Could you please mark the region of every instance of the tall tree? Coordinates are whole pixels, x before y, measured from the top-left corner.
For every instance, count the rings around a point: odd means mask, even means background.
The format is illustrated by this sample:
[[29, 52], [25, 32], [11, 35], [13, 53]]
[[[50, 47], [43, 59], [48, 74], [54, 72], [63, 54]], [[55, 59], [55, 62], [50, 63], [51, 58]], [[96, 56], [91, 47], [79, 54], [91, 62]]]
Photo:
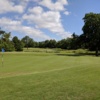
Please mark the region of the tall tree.
[[56, 41], [54, 40], [45, 40], [44, 43], [45, 48], [56, 48]]
[[4, 51], [11, 51], [15, 50], [15, 49], [13, 44], [10, 40], [11, 33], [10, 32], [8, 33], [0, 29], [0, 49], [3, 48], [6, 50]]
[[13, 37], [12, 41], [14, 44], [15, 50], [18, 51], [22, 51], [23, 49], [23, 45], [21, 41], [19, 40], [17, 36]]
[[31, 38], [28, 36], [26, 36], [21, 39], [21, 40], [24, 44], [25, 48], [26, 46], [28, 50], [28, 47], [35, 47], [35, 41]]
[[96, 56], [98, 56], [98, 52], [100, 49], [100, 14], [92, 13], [88, 13], [88, 15], [87, 13], [83, 19], [84, 21], [84, 25], [82, 29], [83, 31], [83, 35], [84, 33], [86, 41], [88, 44], [88, 48], [91, 49], [89, 48], [94, 47], [94, 49], [96, 52]]
[[78, 49], [79, 47], [79, 36], [74, 33], [73, 32], [70, 45], [71, 49]]
[[71, 38], [66, 38], [68, 39], [63, 39], [57, 42], [57, 47], [63, 49], [70, 49]]

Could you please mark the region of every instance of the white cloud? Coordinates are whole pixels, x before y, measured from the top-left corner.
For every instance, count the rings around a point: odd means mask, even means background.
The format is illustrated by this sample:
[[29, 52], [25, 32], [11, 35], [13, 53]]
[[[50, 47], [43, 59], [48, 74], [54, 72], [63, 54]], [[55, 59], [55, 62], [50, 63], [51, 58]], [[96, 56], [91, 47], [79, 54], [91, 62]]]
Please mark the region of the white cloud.
[[40, 6], [36, 6], [38, 7], [31, 8], [28, 10], [30, 14], [31, 13], [36, 14], [40, 14], [44, 11], [43, 10]]
[[30, 23], [35, 23], [38, 28], [48, 29], [50, 31], [56, 34], [57, 35], [62, 36], [60, 37], [65, 37], [69, 36], [67, 35], [71, 33], [68, 32], [65, 32], [65, 31], [61, 22], [61, 15], [59, 11], [49, 11], [51, 10], [44, 12], [42, 7], [38, 6], [39, 7], [34, 7], [30, 9], [29, 10], [30, 14], [26, 14], [23, 16], [23, 20], [26, 20]]
[[32, 27], [21, 25], [23, 24], [19, 21], [9, 19], [4, 17], [5, 18], [1, 18], [0, 21], [0, 25], [6, 29], [8, 29], [10, 31], [16, 31], [21, 33], [24, 34], [28, 35], [36, 39], [36, 38], [45, 39], [50, 39], [50, 37], [46, 35], [42, 32], [39, 30]]
[[65, 15], [69, 15], [71, 13], [67, 11], [64, 12]]
[[64, 5], [68, 5], [68, 1], [66, 0], [59, 0], [57, 1]]
[[[63, 26], [61, 18], [62, 17], [61, 12], [62, 12], [67, 15], [69, 15], [69, 13], [70, 12], [66, 11], [65, 6], [69, 4], [68, 3], [67, 0], [56, 0], [56, 2], [53, 2], [53, 0], [15, 0], [0, 0], [0, 13], [1, 15], [5, 13], [9, 14], [9, 12], [16, 12], [19, 14], [14, 14], [14, 16], [10, 15], [12, 16], [11, 19], [4, 17], [0, 18], [0, 25], [6, 29], [7, 29], [12, 32], [12, 31], [16, 31], [16, 32], [25, 34], [31, 36], [35, 38], [46, 39], [50, 39], [50, 37], [45, 34], [41, 29], [46, 29], [50, 31], [52, 33], [63, 38], [65, 38], [71, 35], [70, 32], [66, 32]], [[30, 1], [34, 3], [31, 6]], [[44, 7], [48, 8], [49, 9], [44, 9]], [[29, 24], [27, 25], [29, 26], [24, 25], [23, 24]], [[36, 27], [34, 27], [30, 26], [32, 25]], [[17, 20], [12, 20], [15, 19]], [[22, 25], [22, 21], [23, 23]], [[32, 6], [33, 5], [35, 6]], [[27, 23], [28, 22], [30, 23]]]
[[17, 26], [21, 25], [21, 22], [19, 21], [12, 20], [4, 17], [0, 19], [0, 25], [5, 26], [3, 25], [8, 26]]
[[18, 5], [14, 5], [16, 4], [12, 1], [14, 0], [0, 0], [0, 14], [10, 12], [14, 12], [23, 13], [24, 12], [24, 8], [26, 8], [22, 5], [20, 4]]
[[39, 4], [45, 7], [46, 7], [51, 10], [60, 11], [64, 11], [65, 10], [64, 5], [68, 5], [68, 4], [67, 0], [57, 0], [55, 3], [51, 0], [41, 0], [43, 1], [39, 2]]
[[50, 37], [46, 35], [41, 31], [31, 27], [27, 26], [21, 26], [18, 31], [22, 32], [20, 33], [25, 33], [27, 35], [31, 36], [33, 38], [42, 40], [46, 39], [50, 39]]

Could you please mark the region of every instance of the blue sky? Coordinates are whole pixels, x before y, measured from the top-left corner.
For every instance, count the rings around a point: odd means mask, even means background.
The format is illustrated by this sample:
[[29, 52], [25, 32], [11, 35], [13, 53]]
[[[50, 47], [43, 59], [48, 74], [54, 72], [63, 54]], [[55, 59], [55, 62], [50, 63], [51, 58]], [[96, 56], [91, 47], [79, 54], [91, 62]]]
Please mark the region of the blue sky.
[[12, 37], [14, 36], [18, 36], [20, 39], [25, 36], [27, 35], [34, 39], [36, 41], [42, 41], [48, 39], [53, 39], [60, 40], [64, 38], [70, 37], [73, 32], [74, 34], [74, 32], [79, 35], [82, 34], [82, 28], [84, 24], [83, 20], [81, 19], [86, 15], [84, 14], [92, 12], [96, 13], [100, 13], [100, 0], [0, 0], [0, 27], [8, 32], [11, 32]]

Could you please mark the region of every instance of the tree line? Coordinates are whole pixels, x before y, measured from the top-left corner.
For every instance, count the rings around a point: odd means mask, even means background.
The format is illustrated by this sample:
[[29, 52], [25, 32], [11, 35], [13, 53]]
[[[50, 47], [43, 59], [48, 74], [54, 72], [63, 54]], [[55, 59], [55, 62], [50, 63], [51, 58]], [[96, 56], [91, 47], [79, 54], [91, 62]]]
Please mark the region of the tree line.
[[20, 39], [16, 36], [14, 36], [11, 40], [10, 36], [11, 38], [11, 33], [8, 33], [2, 30], [0, 30], [0, 49], [4, 48], [6, 52], [7, 51], [23, 51], [23, 49], [24, 47], [28, 49], [29, 48], [55, 48], [68, 49], [68, 50], [72, 49], [76, 49], [80, 48], [81, 45], [79, 44], [78, 46], [79, 40], [79, 36], [74, 33], [73, 34], [71, 38], [61, 39], [63, 40], [58, 41], [51, 39], [52, 40], [47, 40], [39, 42], [34, 41], [31, 37], [27, 36], [26, 36], [21, 39]]
[[81, 48], [86, 49], [93, 51], [97, 52], [96, 53], [96, 56], [98, 56], [98, 53], [100, 49], [100, 14], [94, 13], [89, 13], [85, 14], [85, 15], [83, 19], [84, 23], [84, 24], [82, 28], [83, 32], [82, 34], [78, 35], [75, 33], [74, 32], [70, 38], [68, 38], [57, 41], [53, 39], [49, 40], [42, 41], [40, 42], [34, 41], [31, 37], [27, 36], [26, 36], [21, 39], [20, 39], [16, 36], [15, 35], [12, 39], [10, 38], [11, 34], [10, 32], [8, 33], [1, 29], [0, 30], [0, 49], [4, 48], [6, 52], [7, 51], [22, 51], [25, 46], [28, 50], [29, 47], [40, 48], [59, 48], [64, 49], [73, 50]]

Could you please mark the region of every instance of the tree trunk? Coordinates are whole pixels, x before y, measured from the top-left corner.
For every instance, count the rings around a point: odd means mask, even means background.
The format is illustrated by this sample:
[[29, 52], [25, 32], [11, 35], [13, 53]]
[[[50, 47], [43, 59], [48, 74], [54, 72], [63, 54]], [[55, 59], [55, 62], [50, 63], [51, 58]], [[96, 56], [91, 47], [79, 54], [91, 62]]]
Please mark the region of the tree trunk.
[[96, 56], [99, 56], [98, 49], [98, 47], [96, 47]]

